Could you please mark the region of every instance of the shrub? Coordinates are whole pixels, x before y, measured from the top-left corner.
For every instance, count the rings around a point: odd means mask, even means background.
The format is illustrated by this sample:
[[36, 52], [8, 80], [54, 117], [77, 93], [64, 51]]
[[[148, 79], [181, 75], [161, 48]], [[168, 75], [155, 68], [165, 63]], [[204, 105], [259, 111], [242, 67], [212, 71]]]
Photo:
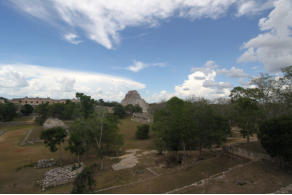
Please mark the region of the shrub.
[[21, 111], [22, 114], [26, 116], [30, 115], [30, 113], [31, 115], [33, 111], [33, 107], [29, 104], [26, 104], [22, 106], [20, 111]]
[[278, 118], [266, 121], [261, 124], [258, 136], [263, 147], [266, 151], [271, 157], [278, 157], [280, 160], [280, 162], [285, 161], [292, 161], [292, 118], [290, 117], [280, 117], [282, 118]]
[[149, 125], [145, 124], [137, 126], [136, 137], [138, 139], [145, 139], [149, 138]]

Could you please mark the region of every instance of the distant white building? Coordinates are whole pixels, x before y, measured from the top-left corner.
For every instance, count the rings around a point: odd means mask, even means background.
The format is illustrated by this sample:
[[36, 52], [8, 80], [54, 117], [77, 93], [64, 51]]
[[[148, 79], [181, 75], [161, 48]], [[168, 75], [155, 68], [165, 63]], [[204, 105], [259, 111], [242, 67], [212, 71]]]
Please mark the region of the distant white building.
[[[11, 103], [23, 105], [28, 104], [32, 105], [36, 105], [48, 103], [50, 104], [59, 103], [66, 103], [67, 99], [62, 99], [56, 100], [58, 99], [52, 99], [48, 97], [49, 98], [37, 98], [39, 97], [33, 98], [26, 97], [24, 98], [16, 98], [8, 101], [12, 102]], [[78, 102], [80, 101], [76, 99], [72, 99], [70, 101], [74, 102]]]

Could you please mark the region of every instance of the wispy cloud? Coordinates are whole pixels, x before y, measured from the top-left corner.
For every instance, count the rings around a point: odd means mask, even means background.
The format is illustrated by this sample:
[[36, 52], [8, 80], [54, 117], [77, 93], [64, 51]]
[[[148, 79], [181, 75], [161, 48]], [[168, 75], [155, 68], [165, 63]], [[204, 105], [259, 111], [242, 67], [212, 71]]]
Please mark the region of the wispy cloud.
[[68, 29], [73, 31], [77, 29], [83, 32], [85, 37], [102, 45], [108, 49], [112, 49], [114, 45], [119, 43], [121, 39], [118, 33], [128, 27], [132, 27], [144, 25], [150, 27], [157, 26], [161, 20], [172, 17], [188, 18], [192, 20], [203, 18], [209, 18], [216, 19], [224, 16], [231, 6], [238, 5], [237, 16], [248, 15], [253, 9], [253, 13], [269, 8], [269, 6], [263, 6], [250, 0], [246, 4], [246, 1], [224, 0], [164, 0], [149, 0], [145, 1], [137, 0], [120, 0], [116, 1], [100, 0], [84, 0], [80, 1], [72, 0], [54, 0], [50, 1], [38, 0], [31, 0], [27, 1], [21, 0], [10, 0], [17, 9], [21, 10], [25, 13], [58, 27], [64, 31], [68, 32]]
[[78, 36], [76, 34], [72, 33], [67, 33], [69, 34], [65, 34], [64, 37], [67, 41], [73, 44], [77, 45], [83, 42], [80, 40], [78, 40]]
[[128, 66], [126, 69], [133, 72], [138, 72], [142, 70], [143, 69], [151, 67], [165, 67], [166, 65], [166, 64], [161, 62], [159, 63], [146, 63], [139, 61], [134, 60], [132, 65]]

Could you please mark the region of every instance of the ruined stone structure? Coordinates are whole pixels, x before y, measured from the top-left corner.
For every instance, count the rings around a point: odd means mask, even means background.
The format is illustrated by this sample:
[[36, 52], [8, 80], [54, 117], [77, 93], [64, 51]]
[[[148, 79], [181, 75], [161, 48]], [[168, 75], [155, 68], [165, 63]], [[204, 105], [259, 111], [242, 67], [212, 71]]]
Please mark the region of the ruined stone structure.
[[148, 113], [149, 106], [145, 101], [145, 100], [140, 97], [139, 93], [135, 90], [131, 91], [129, 91], [126, 95], [124, 99], [123, 99], [121, 103], [124, 107], [125, 106], [129, 104], [135, 105], [138, 104], [142, 109], [143, 113]]
[[56, 118], [49, 118], [44, 122], [43, 126], [45, 130], [46, 129], [57, 127], [64, 127], [62, 128], [66, 129], [68, 128], [63, 121]]
[[75, 164], [62, 167], [58, 167], [50, 170], [45, 174], [44, 179], [43, 179], [37, 182], [42, 186], [42, 190], [44, 190], [49, 187], [52, 187], [68, 183], [73, 182], [74, 180], [77, 176], [83, 169], [84, 168], [83, 163], [81, 163], [81, 167], [75, 170], [73, 170], [73, 167], [76, 166]]
[[35, 168], [46, 168], [54, 166], [58, 163], [57, 162], [55, 159], [41, 159], [43, 160], [39, 160], [36, 165]]
[[[56, 100], [58, 99], [52, 99], [48, 97], [49, 98], [37, 98], [39, 97], [33, 98], [26, 97], [24, 98], [16, 98], [8, 101], [12, 102], [11, 103], [24, 105], [27, 104], [34, 105], [32, 106], [36, 105], [48, 103], [50, 104], [59, 103], [66, 103], [67, 99], [62, 99]], [[79, 100], [75, 99], [71, 99], [72, 102], [79, 102]]]
[[150, 114], [146, 113], [133, 113], [132, 118], [131, 116], [131, 120], [132, 120], [142, 123], [151, 123], [153, 119], [152, 118]]

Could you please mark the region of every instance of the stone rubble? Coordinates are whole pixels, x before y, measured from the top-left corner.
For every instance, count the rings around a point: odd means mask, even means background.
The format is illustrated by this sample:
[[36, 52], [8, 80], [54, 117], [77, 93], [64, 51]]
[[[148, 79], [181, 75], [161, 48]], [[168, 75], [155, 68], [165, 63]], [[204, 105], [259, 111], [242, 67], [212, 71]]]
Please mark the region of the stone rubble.
[[82, 163], [81, 162], [81, 167], [77, 169], [73, 170], [73, 167], [76, 166], [75, 164], [62, 167], [58, 167], [50, 170], [45, 173], [44, 179], [39, 181], [38, 183], [41, 185], [43, 191], [49, 187], [53, 187], [64, 184], [69, 183], [74, 181], [78, 174], [82, 171], [84, 167]]
[[52, 158], [53, 159], [43, 159], [38, 161], [35, 167], [36, 168], [46, 168], [54, 166], [58, 163], [57, 162], [56, 160]]

